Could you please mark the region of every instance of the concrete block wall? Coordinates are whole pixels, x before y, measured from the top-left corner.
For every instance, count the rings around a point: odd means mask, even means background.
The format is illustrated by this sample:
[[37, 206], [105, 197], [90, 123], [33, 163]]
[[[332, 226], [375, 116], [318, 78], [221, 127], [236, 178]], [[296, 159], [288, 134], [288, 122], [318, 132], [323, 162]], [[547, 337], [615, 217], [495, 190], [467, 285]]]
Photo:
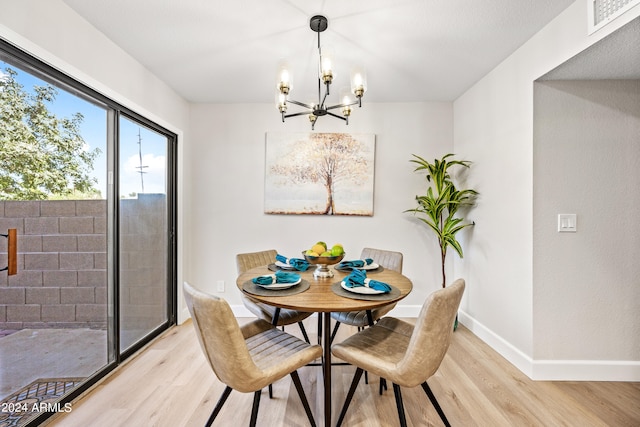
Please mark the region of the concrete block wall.
[[[0, 201], [0, 233], [5, 233], [8, 228], [16, 228], [18, 235], [18, 275], [8, 277], [6, 272], [0, 272], [0, 329], [51, 328], [72, 328], [77, 327], [106, 328], [107, 316], [107, 265], [106, 212], [107, 205], [105, 200], [58, 201]], [[0, 237], [0, 267], [7, 266], [7, 240]]]
[[120, 289], [120, 322], [121, 331], [133, 332], [134, 336], [141, 331], [152, 329], [160, 325], [167, 317], [167, 291], [166, 286], [167, 245], [166, 220], [167, 202], [165, 194], [139, 194], [136, 199], [120, 199], [120, 275], [119, 279]]

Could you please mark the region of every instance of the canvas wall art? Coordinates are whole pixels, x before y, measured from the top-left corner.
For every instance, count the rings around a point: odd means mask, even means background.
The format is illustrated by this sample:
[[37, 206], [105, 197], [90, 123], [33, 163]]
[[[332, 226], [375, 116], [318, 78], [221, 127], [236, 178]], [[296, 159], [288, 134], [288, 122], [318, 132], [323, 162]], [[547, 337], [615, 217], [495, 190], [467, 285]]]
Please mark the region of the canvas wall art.
[[344, 215], [373, 216], [373, 206], [375, 145], [375, 134], [323, 133], [266, 133], [265, 173], [265, 213], [272, 214]]

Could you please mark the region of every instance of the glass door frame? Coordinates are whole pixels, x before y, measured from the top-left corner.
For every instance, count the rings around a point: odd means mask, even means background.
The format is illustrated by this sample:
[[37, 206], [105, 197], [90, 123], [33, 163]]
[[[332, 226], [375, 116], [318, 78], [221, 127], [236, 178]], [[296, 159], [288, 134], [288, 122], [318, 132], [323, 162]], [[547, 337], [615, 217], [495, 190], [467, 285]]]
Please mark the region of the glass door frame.
[[[84, 382], [58, 401], [62, 407], [78, 397], [116, 368], [123, 362], [177, 322], [177, 219], [177, 151], [178, 138], [176, 134], [97, 91], [81, 83], [70, 76], [36, 58], [12, 43], [0, 37], [0, 51], [25, 70], [50, 83], [92, 103], [104, 107], [107, 113], [107, 270], [107, 289], [108, 294], [107, 311], [107, 363]], [[118, 122], [121, 115], [139, 123], [167, 137], [167, 157], [166, 161], [167, 179], [167, 266], [167, 320], [125, 351], [121, 351], [119, 336], [119, 226], [119, 200], [115, 197], [118, 186]], [[45, 412], [29, 422], [26, 426], [36, 426], [55, 414]]]
[[111, 200], [110, 207], [114, 214], [108, 218], [113, 220], [112, 234], [113, 246], [111, 254], [113, 254], [113, 275], [114, 285], [112, 298], [108, 298], [114, 309], [114, 334], [113, 339], [118, 350], [118, 364], [138, 351], [161, 333], [177, 322], [177, 237], [176, 233], [177, 225], [177, 145], [177, 136], [138, 114], [128, 111], [116, 111], [115, 116], [114, 129], [117, 143], [114, 149], [114, 156], [110, 156], [110, 161], [115, 161], [114, 165], [109, 165], [109, 170], [113, 172], [114, 190], [119, 187], [119, 142], [119, 124], [122, 117], [158, 132], [167, 138], [167, 183], [167, 229], [168, 234], [167, 261], [167, 320], [158, 326], [143, 338], [123, 351], [120, 344], [120, 303], [116, 304], [120, 299], [119, 275], [120, 271], [119, 259], [120, 249], [119, 243], [120, 227], [120, 206], [119, 199], [114, 195]]

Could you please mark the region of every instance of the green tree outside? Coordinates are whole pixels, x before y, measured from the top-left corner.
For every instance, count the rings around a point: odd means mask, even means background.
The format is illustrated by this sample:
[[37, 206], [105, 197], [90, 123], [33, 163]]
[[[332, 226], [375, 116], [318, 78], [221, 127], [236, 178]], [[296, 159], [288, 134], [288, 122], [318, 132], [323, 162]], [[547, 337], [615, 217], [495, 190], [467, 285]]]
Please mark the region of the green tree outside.
[[100, 192], [94, 187], [98, 180], [91, 176], [93, 162], [101, 151], [97, 148], [90, 151], [80, 132], [80, 126], [84, 118], [80, 112], [76, 113], [70, 118], [58, 117], [46, 107], [55, 100], [57, 89], [50, 85], [33, 87], [33, 93], [26, 92], [21, 84], [16, 80], [17, 72], [8, 67], [0, 71], [0, 200], [32, 200], [101, 198]]

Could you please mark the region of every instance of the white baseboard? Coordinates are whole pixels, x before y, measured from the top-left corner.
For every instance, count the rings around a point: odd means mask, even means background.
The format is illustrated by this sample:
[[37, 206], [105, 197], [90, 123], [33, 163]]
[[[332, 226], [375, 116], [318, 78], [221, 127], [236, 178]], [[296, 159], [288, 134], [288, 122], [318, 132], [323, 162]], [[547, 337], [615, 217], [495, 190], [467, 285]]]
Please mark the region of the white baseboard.
[[560, 380], [583, 381], [612, 381], [635, 382], [640, 381], [640, 362], [636, 361], [576, 360], [535, 360], [533, 363], [533, 378], [537, 380]]
[[[640, 361], [620, 361], [582, 360], [534, 360], [485, 326], [463, 311], [459, 311], [459, 321], [474, 334], [530, 378], [534, 380], [557, 381], [621, 381], [636, 382], [640, 381]], [[397, 305], [389, 314], [395, 317], [417, 317], [421, 308], [421, 305]], [[235, 316], [241, 318], [247, 318], [256, 317], [243, 305], [232, 305], [232, 310]], [[181, 312], [179, 318], [184, 321], [190, 317], [188, 311], [185, 307]], [[311, 317], [317, 317], [316, 313]]]
[[463, 311], [459, 311], [459, 322], [471, 331], [475, 335], [515, 366], [526, 375], [533, 379], [532, 374], [532, 359], [514, 346], [473, 318]]
[[535, 360], [525, 354], [467, 314], [461, 311], [459, 315], [459, 321], [479, 338], [533, 380], [558, 381], [615, 381], [636, 382], [640, 381], [640, 361], [569, 360]]

